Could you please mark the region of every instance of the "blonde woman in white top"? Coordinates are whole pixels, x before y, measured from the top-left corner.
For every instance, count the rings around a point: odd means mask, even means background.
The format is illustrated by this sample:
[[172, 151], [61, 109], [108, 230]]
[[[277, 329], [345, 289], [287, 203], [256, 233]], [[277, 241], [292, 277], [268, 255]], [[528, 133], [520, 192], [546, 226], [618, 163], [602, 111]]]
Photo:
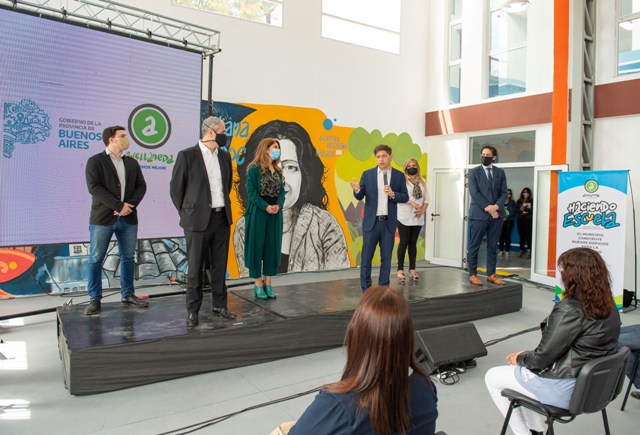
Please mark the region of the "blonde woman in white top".
[[398, 228], [400, 239], [397, 251], [398, 262], [397, 271], [397, 275], [400, 282], [404, 282], [406, 278], [404, 271], [404, 264], [405, 254], [408, 250], [409, 258], [409, 275], [412, 280], [418, 280], [418, 275], [416, 271], [417, 241], [422, 228], [425, 222], [425, 213], [429, 203], [429, 196], [425, 180], [421, 174], [420, 167], [417, 160], [413, 159], [409, 159], [404, 166], [404, 170], [409, 198], [408, 202], [398, 204]]

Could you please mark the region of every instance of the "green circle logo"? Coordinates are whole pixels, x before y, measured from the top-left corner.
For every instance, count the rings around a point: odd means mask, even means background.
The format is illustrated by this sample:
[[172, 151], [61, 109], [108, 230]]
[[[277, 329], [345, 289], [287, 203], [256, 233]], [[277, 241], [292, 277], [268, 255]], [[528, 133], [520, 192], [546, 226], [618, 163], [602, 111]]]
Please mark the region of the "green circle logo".
[[597, 191], [599, 187], [599, 184], [594, 180], [590, 180], [586, 182], [584, 186], [585, 190], [590, 193], [593, 193]]
[[165, 144], [171, 135], [171, 125], [169, 117], [163, 109], [158, 106], [151, 104], [144, 104], [137, 107], [131, 112], [128, 122], [128, 128], [130, 136], [137, 144], [146, 149], [153, 149], [158, 148]]

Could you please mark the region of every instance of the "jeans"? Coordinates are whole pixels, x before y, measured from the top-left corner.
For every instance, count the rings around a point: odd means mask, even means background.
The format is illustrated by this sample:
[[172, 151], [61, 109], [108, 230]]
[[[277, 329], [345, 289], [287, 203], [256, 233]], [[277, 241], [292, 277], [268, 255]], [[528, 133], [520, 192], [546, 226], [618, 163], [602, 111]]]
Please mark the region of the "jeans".
[[[514, 371], [515, 366], [499, 366], [490, 369], [485, 376], [485, 382], [490, 395], [500, 412], [505, 417], [510, 404], [509, 400], [501, 395], [502, 390], [508, 388], [538, 400], [535, 395], [520, 384], [516, 378]], [[545, 431], [544, 417], [524, 407], [513, 408], [510, 420], [509, 426], [515, 435], [530, 435], [530, 430], [541, 432]]]
[[115, 234], [119, 249], [120, 257], [120, 265], [119, 270], [120, 274], [121, 296], [125, 298], [134, 294], [133, 280], [134, 276], [135, 258], [135, 251], [137, 240], [137, 224], [132, 225], [127, 223], [124, 217], [117, 217], [115, 223], [107, 226], [99, 225], [89, 225], [90, 239], [89, 257], [88, 268], [88, 293], [91, 300], [100, 300], [102, 297], [102, 282], [103, 264], [111, 238], [115, 232]]
[[640, 349], [640, 324], [635, 324], [633, 325], [623, 326], [621, 329], [618, 343], [619, 347], [625, 346], [629, 348], [631, 352], [631, 356], [626, 369], [627, 376], [632, 380], [636, 388], [640, 388], [640, 365], [635, 374], [631, 373], [634, 365], [637, 353]]

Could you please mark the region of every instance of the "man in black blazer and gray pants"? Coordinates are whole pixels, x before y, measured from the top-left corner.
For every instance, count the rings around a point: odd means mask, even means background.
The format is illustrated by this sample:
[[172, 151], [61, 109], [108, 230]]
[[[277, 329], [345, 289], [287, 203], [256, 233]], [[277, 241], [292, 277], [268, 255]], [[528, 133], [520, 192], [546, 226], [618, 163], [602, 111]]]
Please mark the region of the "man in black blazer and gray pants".
[[171, 199], [180, 215], [180, 225], [184, 230], [186, 239], [188, 263], [186, 301], [188, 314], [187, 325], [191, 327], [198, 325], [198, 314], [203, 298], [203, 268], [207, 259], [210, 267], [210, 281], [213, 306], [212, 313], [230, 321], [236, 316], [227, 310], [227, 289], [225, 281], [230, 233], [232, 218], [229, 196], [232, 186], [232, 174], [231, 159], [227, 151], [223, 149], [227, 140], [224, 122], [216, 117], [208, 117], [203, 122], [201, 128], [201, 139], [196, 146], [180, 151], [176, 159], [170, 184]]
[[137, 242], [137, 207], [146, 193], [146, 184], [140, 166], [136, 160], [122, 154], [129, 148], [129, 142], [123, 126], [112, 126], [105, 129], [102, 136], [106, 149], [90, 158], [86, 166], [86, 179], [89, 192], [93, 196], [90, 217], [90, 240], [88, 272], [88, 292], [91, 304], [85, 309], [85, 314], [90, 315], [98, 314], [101, 310], [103, 262], [111, 239], [114, 233], [118, 242], [120, 257], [120, 265], [121, 303], [145, 308], [149, 304], [135, 296], [133, 284], [135, 263], [135, 250]]

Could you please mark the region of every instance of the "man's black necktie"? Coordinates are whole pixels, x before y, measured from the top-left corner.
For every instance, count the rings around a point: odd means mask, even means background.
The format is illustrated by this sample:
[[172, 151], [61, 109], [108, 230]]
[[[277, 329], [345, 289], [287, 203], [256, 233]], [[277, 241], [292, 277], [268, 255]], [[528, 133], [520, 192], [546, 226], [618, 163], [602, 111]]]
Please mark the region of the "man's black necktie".
[[490, 188], [494, 187], [493, 186], [493, 182], [492, 169], [490, 166], [488, 169], [487, 167], [488, 175], [488, 180]]

